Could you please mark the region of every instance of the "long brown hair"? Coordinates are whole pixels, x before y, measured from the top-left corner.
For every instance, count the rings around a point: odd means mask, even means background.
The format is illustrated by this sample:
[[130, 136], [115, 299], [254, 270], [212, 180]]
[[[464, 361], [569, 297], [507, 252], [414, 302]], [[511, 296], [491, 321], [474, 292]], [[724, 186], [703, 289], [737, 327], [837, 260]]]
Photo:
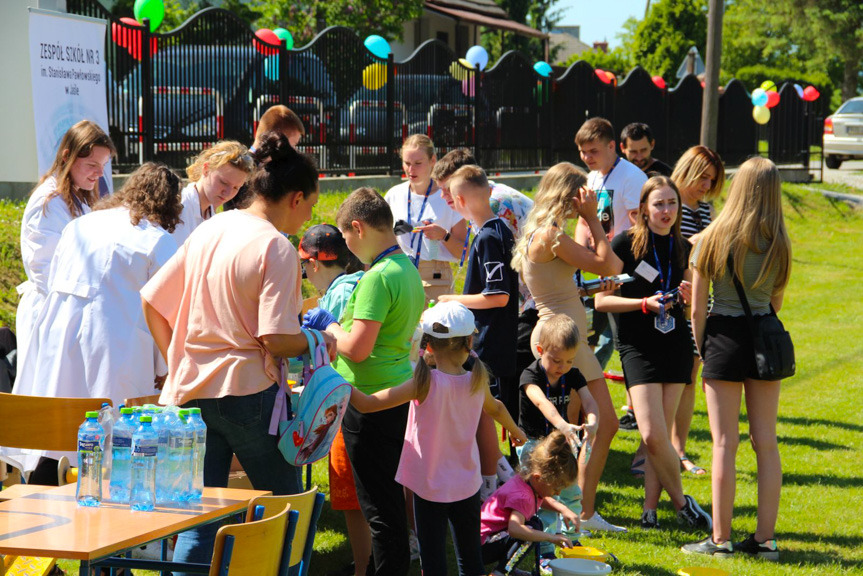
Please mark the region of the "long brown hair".
[[82, 120], [75, 124], [64, 134], [59, 145], [55, 159], [48, 171], [43, 175], [37, 184], [37, 188], [52, 176], [56, 178], [57, 184], [55, 190], [48, 195], [43, 202], [43, 214], [47, 209], [48, 203], [53, 197], [60, 196], [68, 208], [73, 217], [81, 216], [82, 212], [75, 200], [76, 194], [81, 201], [89, 206], [93, 206], [99, 198], [98, 184], [93, 190], [73, 190], [71, 174], [71, 168], [79, 158], [88, 158], [92, 153], [94, 147], [99, 146], [107, 148], [110, 152], [112, 157], [116, 157], [116, 148], [108, 135], [96, 124], [88, 120]]
[[129, 178], [123, 188], [114, 194], [103, 199], [96, 204], [93, 210], [103, 210], [122, 206], [128, 208], [132, 225], [136, 227], [143, 218], [172, 233], [179, 222], [182, 209], [181, 196], [181, 179], [163, 164], [148, 162], [136, 170]]
[[[773, 271], [777, 272], [774, 293], [781, 291], [787, 285], [791, 270], [791, 243], [785, 225], [781, 199], [781, 178], [775, 164], [767, 159], [756, 156], [743, 163], [732, 180], [728, 193], [728, 198], [720, 214], [703, 233], [696, 268], [706, 277], [714, 281], [723, 277], [727, 269], [728, 254], [733, 254], [735, 273], [742, 280], [744, 259], [747, 252], [765, 253], [761, 269], [753, 287], [757, 287], [766, 281]], [[760, 250], [759, 243], [762, 239], [768, 242], [767, 250]]]
[[[435, 357], [463, 354], [466, 356], [470, 354], [472, 337], [470, 336], [447, 338], [439, 338], [424, 334], [423, 341], [431, 345]], [[430, 369], [426, 361], [425, 354], [416, 365], [413, 378], [416, 389], [416, 396], [421, 402], [425, 400], [429, 391], [431, 375]], [[470, 394], [478, 394], [489, 381], [489, 376], [486, 365], [477, 357], [471, 370]]]
[[676, 218], [671, 230], [671, 239], [673, 243], [673, 256], [678, 266], [683, 268], [687, 266], [684, 256], [687, 242], [681, 235], [681, 219], [682, 215], [681, 206], [682, 202], [679, 190], [673, 181], [665, 176], [653, 176], [647, 180], [642, 189], [636, 220], [632, 228], [627, 231], [632, 240], [632, 253], [636, 260], [644, 257], [647, 253], [651, 234], [648, 226], [647, 201], [652, 192], [666, 187], [672, 189], [676, 195], [678, 206]]

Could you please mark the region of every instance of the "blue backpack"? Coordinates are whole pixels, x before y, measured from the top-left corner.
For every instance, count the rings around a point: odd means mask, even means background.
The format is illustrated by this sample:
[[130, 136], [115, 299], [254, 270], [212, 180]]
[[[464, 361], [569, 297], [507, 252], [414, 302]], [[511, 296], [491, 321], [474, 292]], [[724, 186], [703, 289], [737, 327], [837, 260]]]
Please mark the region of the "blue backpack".
[[315, 462], [328, 454], [335, 436], [340, 426], [349, 402], [352, 387], [330, 364], [324, 339], [318, 330], [302, 329], [308, 341], [310, 354], [303, 357], [304, 366], [303, 379], [304, 387], [297, 404], [295, 417], [291, 420], [280, 422], [278, 428], [279, 436], [278, 447], [288, 463], [298, 467]]

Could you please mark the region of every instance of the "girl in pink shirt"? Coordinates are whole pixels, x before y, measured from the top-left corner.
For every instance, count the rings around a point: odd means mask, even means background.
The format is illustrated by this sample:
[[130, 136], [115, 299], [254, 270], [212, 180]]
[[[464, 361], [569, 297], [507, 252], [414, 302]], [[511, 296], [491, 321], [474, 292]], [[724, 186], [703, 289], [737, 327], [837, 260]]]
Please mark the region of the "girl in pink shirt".
[[[424, 313], [420, 323], [427, 352], [416, 366], [413, 378], [398, 386], [369, 395], [353, 389], [351, 404], [361, 412], [373, 412], [390, 408], [410, 402], [405, 438], [396, 480], [414, 492], [414, 509], [423, 575], [446, 574], [446, 535], [448, 524], [452, 527], [460, 574], [474, 576], [486, 574], [481, 558], [479, 489], [482, 482], [475, 435], [481, 412], [485, 412], [508, 429], [514, 445], [523, 445], [526, 435], [517, 426], [502, 403], [490, 394], [486, 366], [476, 358], [470, 371], [463, 367], [469, 358], [475, 325], [473, 314], [462, 303], [448, 302], [439, 304]], [[432, 358], [436, 368], [429, 369]]]

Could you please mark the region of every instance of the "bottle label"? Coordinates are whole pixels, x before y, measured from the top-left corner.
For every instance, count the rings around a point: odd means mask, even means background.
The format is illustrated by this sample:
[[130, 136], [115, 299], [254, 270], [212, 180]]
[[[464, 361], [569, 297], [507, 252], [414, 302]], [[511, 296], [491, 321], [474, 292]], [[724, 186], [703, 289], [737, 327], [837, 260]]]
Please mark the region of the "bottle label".
[[148, 445], [134, 444], [132, 451], [133, 456], [150, 457], [156, 457], [157, 453], [157, 445]]
[[179, 436], [171, 436], [169, 439], [169, 447], [173, 449], [178, 449], [183, 448], [184, 444], [184, 438]]
[[193, 443], [193, 438], [190, 436], [185, 436], [183, 441], [182, 446], [185, 449], [192, 449]]
[[196, 438], [196, 443], [199, 444], [205, 444], [206, 440], [204, 435], [202, 434], [198, 434]]
[[130, 448], [132, 443], [132, 442], [130, 437], [113, 437], [113, 448]]
[[78, 452], [96, 452], [101, 451], [101, 444], [99, 440], [78, 440]]

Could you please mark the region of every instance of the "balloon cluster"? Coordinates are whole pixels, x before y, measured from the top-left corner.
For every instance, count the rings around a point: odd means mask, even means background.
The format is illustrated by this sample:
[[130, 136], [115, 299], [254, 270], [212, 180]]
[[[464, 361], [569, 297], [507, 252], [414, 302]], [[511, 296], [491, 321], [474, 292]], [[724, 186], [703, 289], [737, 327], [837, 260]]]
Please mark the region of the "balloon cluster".
[[[374, 62], [364, 69], [362, 75], [362, 82], [364, 87], [369, 90], [378, 90], [387, 84], [387, 67], [386, 63]], [[370, 35], [364, 40], [364, 45], [369, 52], [377, 59], [386, 61], [391, 51], [389, 44], [386, 39], [378, 35]]]
[[770, 110], [779, 104], [780, 100], [780, 96], [774, 82], [769, 80], [765, 80], [760, 87], [753, 90], [751, 97], [751, 101], [753, 105], [753, 119], [759, 124], [764, 125], [770, 120], [771, 114]]
[[259, 29], [255, 34], [257, 41], [255, 41], [255, 48], [261, 53], [268, 56], [264, 62], [264, 72], [266, 77], [274, 82], [279, 80], [279, 59], [278, 50], [266, 44], [281, 44], [284, 40], [286, 49], [291, 50], [294, 45], [293, 37], [289, 31], [283, 28], [277, 28], [272, 30], [266, 29]]
[[136, 0], [133, 9], [134, 16], [136, 21], [142, 24], [145, 18], [150, 18], [150, 31], [155, 32], [163, 21], [165, 12], [163, 0]]
[[618, 85], [617, 84], [617, 77], [613, 72], [607, 71], [600, 69], [596, 69], [595, 73], [601, 82], [614, 86]]
[[[165, 10], [163, 0], [136, 0], [133, 7], [134, 19], [126, 17], [120, 18], [120, 22], [128, 26], [142, 28], [144, 19], [149, 19], [150, 32], [155, 32], [161, 24], [164, 19]], [[142, 34], [140, 30], [127, 28], [112, 22], [111, 30], [113, 42], [127, 50], [131, 56], [137, 60], [141, 60], [142, 56], [141, 43]], [[150, 41], [150, 56], [154, 55], [158, 48], [157, 40], [154, 36]]]

